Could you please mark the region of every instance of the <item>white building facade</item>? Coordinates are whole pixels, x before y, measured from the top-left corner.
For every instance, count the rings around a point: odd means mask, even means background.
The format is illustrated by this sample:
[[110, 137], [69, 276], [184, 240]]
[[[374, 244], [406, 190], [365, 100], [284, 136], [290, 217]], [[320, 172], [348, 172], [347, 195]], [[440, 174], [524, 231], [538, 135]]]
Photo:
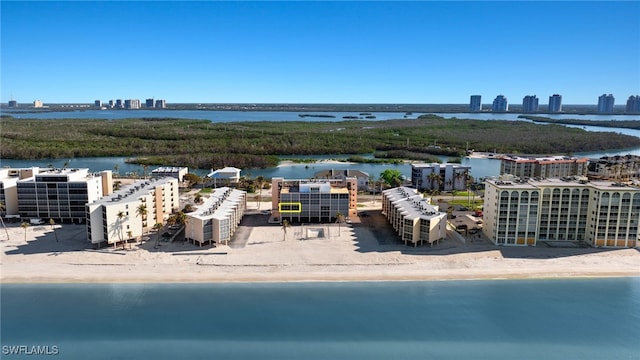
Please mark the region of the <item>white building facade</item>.
[[195, 243], [197, 243], [201, 246], [204, 244], [223, 243], [228, 244], [238, 227], [246, 209], [246, 200], [247, 196], [245, 191], [224, 187], [215, 189], [208, 199], [193, 212], [187, 214], [187, 220], [185, 230], [185, 237]]
[[[137, 239], [157, 223], [163, 223], [168, 216], [179, 208], [179, 202], [178, 179], [166, 177], [152, 180], [140, 180], [130, 185], [124, 186], [119, 190], [99, 200], [86, 204], [85, 211], [88, 240], [95, 245], [104, 244], [115, 244], [132, 238]], [[146, 210], [146, 214], [141, 214], [139, 209], [142, 204]]]
[[110, 177], [111, 171], [105, 171], [99, 174], [91, 173], [86, 169], [50, 169], [34, 171], [32, 176], [25, 178], [16, 181], [17, 190], [18, 210], [21, 219], [36, 218], [47, 220], [52, 219], [58, 222], [70, 222], [83, 223], [85, 219], [85, 205], [101, 198], [111, 190], [106, 179]]
[[622, 184], [603, 181], [591, 182], [580, 180], [545, 179], [538, 181], [510, 181], [490, 180], [486, 181], [483, 217], [483, 233], [497, 245], [536, 245], [540, 241], [563, 242], [583, 242], [598, 247], [639, 247], [638, 224], [640, 220], [640, 189]]
[[467, 181], [469, 174], [470, 167], [459, 164], [447, 163], [442, 164], [436, 163], [419, 163], [411, 165], [412, 169], [411, 181], [414, 187], [420, 191], [437, 189], [446, 191], [457, 190], [465, 190], [467, 186]]
[[438, 242], [446, 237], [447, 214], [439, 211], [438, 207], [430, 204], [428, 199], [423, 198], [416, 189], [405, 187], [398, 187], [382, 191], [382, 212], [401, 239], [405, 245], [412, 244], [416, 247], [419, 244], [427, 243], [431, 245]]

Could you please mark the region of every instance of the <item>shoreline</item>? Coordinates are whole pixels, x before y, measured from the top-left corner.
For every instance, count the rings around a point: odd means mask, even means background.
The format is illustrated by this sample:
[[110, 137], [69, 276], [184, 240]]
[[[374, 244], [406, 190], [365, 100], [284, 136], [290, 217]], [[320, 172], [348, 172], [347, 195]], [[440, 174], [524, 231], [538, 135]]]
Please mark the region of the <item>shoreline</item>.
[[486, 281], [516, 281], [539, 280], [574, 280], [607, 279], [640, 278], [640, 272], [605, 272], [601, 273], [578, 273], [570, 275], [564, 274], [531, 274], [531, 276], [522, 276], [522, 274], [514, 274], [510, 276], [486, 276], [482, 275], [470, 277], [449, 276], [445, 277], [423, 277], [391, 276], [383, 278], [298, 278], [294, 276], [287, 278], [266, 278], [257, 276], [241, 277], [234, 279], [207, 278], [201, 279], [174, 279], [162, 281], [155, 279], [148, 281], [141, 279], [120, 279], [116, 280], [102, 279], [62, 279], [58, 278], [44, 279], [26, 279], [13, 278], [0, 280], [0, 285], [44, 285], [123, 284], [157, 285], [182, 284], [285, 284], [308, 283], [379, 283], [402, 282], [447, 282]]
[[[144, 242], [130, 243], [126, 249], [109, 247], [93, 250], [86, 238], [86, 225], [65, 224], [52, 229], [49, 225], [35, 226], [23, 229], [17, 224], [8, 224], [9, 239], [4, 232], [0, 231], [0, 284], [161, 283], [275, 283], [322, 282], [448, 281], [554, 279], [577, 278], [640, 277], [640, 248], [609, 249], [560, 247], [516, 247], [496, 246], [483, 236], [467, 237], [464, 243], [457, 233], [449, 233], [438, 244], [415, 247], [403, 245], [378, 210], [372, 210], [375, 203], [359, 209], [368, 211], [369, 217], [355, 218], [348, 224], [293, 224], [285, 234], [279, 225], [268, 224], [268, 216], [258, 213], [246, 216], [231, 244], [200, 247], [181, 240], [161, 242], [159, 248], [153, 247], [158, 235], [152, 232], [145, 235]], [[314, 235], [313, 229], [322, 229], [323, 236]]]

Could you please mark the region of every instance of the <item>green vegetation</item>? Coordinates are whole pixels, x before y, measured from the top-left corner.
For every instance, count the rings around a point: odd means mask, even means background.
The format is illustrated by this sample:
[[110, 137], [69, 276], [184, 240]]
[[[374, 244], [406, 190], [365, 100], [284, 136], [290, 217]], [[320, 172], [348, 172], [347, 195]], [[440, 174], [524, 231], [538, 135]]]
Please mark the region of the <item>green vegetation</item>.
[[393, 169], [387, 169], [382, 172], [381, 171], [380, 177], [381, 181], [390, 186], [399, 186], [402, 184], [402, 180], [403, 176], [401, 172], [399, 170]]
[[640, 145], [640, 139], [632, 136], [610, 133], [605, 134], [555, 125], [540, 125], [522, 121], [493, 121], [450, 119], [429, 115], [414, 120], [311, 122], [304, 121], [212, 123], [208, 120], [166, 119], [149, 118], [116, 120], [81, 119], [52, 120], [32, 119], [15, 119], [4, 116], [0, 119], [2, 159], [31, 159], [117, 156], [136, 157], [131, 161], [148, 165], [181, 165], [196, 168], [217, 168], [225, 166], [234, 166], [242, 168], [262, 168], [276, 166], [281, 155], [309, 155], [375, 153], [384, 159], [408, 158], [432, 161], [434, 155], [460, 156], [468, 146], [478, 151], [493, 151], [508, 153], [564, 154], [568, 153], [633, 147]]
[[624, 120], [620, 121], [614, 120], [594, 120], [572, 119], [553, 119], [545, 117], [540, 116], [524, 115], [520, 115], [517, 117], [537, 122], [556, 124], [585, 125], [586, 126], [613, 127], [617, 128], [640, 129], [640, 120]]

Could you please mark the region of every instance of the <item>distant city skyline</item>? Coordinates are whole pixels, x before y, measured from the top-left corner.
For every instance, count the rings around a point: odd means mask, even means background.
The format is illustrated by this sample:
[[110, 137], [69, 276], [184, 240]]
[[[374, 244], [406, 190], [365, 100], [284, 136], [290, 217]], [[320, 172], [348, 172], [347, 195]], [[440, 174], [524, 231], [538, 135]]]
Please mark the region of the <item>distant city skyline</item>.
[[1, 1], [0, 6], [1, 60], [0, 101], [5, 105], [12, 99], [20, 103], [92, 103], [96, 100], [163, 98], [169, 103], [361, 103], [468, 104], [471, 94], [481, 95], [486, 105], [500, 93], [516, 102], [533, 93], [544, 101], [553, 94], [562, 94], [562, 105], [596, 105], [601, 94], [613, 94], [622, 106], [628, 97], [640, 94], [640, 24], [640, 2], [433, 2], [317, 2], [311, 1], [289, 2], [161, 2], [25, 2]]

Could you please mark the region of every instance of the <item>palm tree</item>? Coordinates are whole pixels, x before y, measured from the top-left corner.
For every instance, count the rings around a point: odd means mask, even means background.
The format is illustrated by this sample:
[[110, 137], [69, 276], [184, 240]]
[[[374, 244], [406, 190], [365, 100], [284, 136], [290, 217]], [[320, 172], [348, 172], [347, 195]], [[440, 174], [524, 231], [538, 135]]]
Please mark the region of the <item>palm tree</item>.
[[49, 223], [50, 225], [52, 230], [53, 230], [56, 241], [57, 242], [59, 242], [57, 237], [57, 233], [55, 229], [55, 221], [51, 218], [49, 219]]
[[9, 240], [10, 237], [7, 229], [3, 219], [3, 215], [5, 211], [6, 208], [4, 202], [1, 202], [0, 200], [0, 221], [5, 231], [7, 236], [7, 240]]
[[341, 223], [343, 223], [345, 219], [345, 217], [341, 212], [337, 212], [335, 216], [336, 218], [336, 223], [338, 223], [339, 229], [339, 235], [340, 237], [341, 227]]
[[430, 183], [430, 189], [433, 190], [435, 189], [436, 178], [439, 176], [435, 172], [431, 172], [427, 177], [429, 179]]
[[144, 164], [142, 165], [143, 169], [143, 178], [146, 179], [147, 175], [148, 165], [146, 164]]
[[27, 222], [22, 222], [20, 226], [24, 229], [24, 235], [25, 243], [27, 240], [27, 228], [31, 225]]
[[258, 198], [257, 196], [258, 202], [258, 210], [260, 210], [262, 199], [262, 191], [264, 184], [265, 179], [264, 178], [263, 176], [258, 176], [255, 178], [255, 182], [257, 187], [258, 193]]
[[[119, 239], [120, 237], [121, 242], [123, 242], [123, 251], [125, 247], [122, 236], [123, 230], [123, 220], [125, 216], [125, 214], [122, 210], [117, 213], [117, 217], [120, 224]], [[114, 246], [115, 248], [115, 243]]]
[[175, 214], [175, 223], [179, 225], [184, 226], [187, 222], [187, 216], [183, 211], [179, 211], [179, 212]]
[[455, 190], [455, 188], [456, 182], [460, 183], [461, 178], [466, 180], [466, 176], [465, 172], [457, 171], [459, 172], [455, 172], [454, 177], [454, 181], [453, 186]]
[[281, 228], [283, 232], [283, 241], [287, 240], [286, 239], [287, 231], [287, 229], [291, 226], [288, 220], [284, 219], [283, 218], [282, 224], [282, 228]]
[[154, 249], [157, 249], [159, 246], [160, 231], [163, 227], [163, 224], [161, 223], [156, 223], [153, 227], [153, 228], [156, 232], [156, 241], [154, 247]]
[[116, 174], [119, 174], [119, 164], [115, 164], [114, 167], [114, 169]]
[[197, 193], [194, 197], [194, 202], [197, 204], [201, 204], [202, 202], [202, 195], [199, 193]]
[[[133, 238], [133, 233], [130, 229], [129, 231], [127, 231], [128, 240], [129, 240]], [[131, 245], [129, 242], [129, 244], [131, 249]], [[126, 241], [128, 242], [130, 241]]]
[[144, 226], [146, 218], [146, 216], [148, 212], [147, 208], [145, 204], [140, 204], [136, 209], [136, 214], [140, 216], [141, 216], [142, 222], [142, 228], [141, 243], [142, 241], [142, 235], [144, 235]]

